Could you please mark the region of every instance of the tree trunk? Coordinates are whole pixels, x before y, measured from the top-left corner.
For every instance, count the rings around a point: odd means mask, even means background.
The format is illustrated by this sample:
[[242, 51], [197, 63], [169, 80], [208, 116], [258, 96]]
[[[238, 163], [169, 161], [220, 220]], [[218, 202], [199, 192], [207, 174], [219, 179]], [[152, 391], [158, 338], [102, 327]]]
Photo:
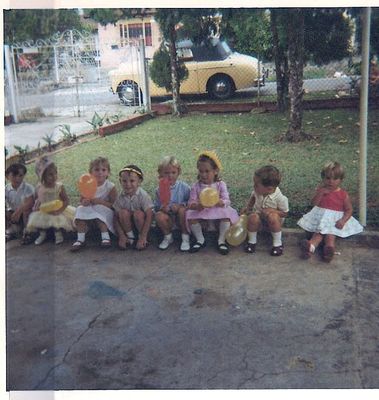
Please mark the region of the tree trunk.
[[171, 69], [172, 92], [173, 100], [173, 115], [180, 116], [182, 112], [182, 108], [180, 96], [180, 82], [178, 78], [178, 62], [176, 48], [176, 35], [175, 26], [174, 24], [170, 30], [169, 50]]
[[288, 12], [289, 17], [287, 26], [288, 30], [289, 71], [289, 86], [290, 108], [290, 121], [288, 130], [285, 136], [286, 140], [293, 142], [298, 142], [305, 139], [307, 136], [302, 130], [302, 123], [303, 109], [302, 105], [303, 97], [303, 77], [304, 55], [304, 15], [302, 9], [293, 9]]
[[278, 111], [283, 112], [287, 110], [288, 104], [288, 61], [284, 49], [283, 44], [280, 43], [278, 30], [280, 15], [281, 12], [285, 12], [280, 10], [271, 9], [271, 30], [273, 37], [273, 50], [275, 62], [276, 75], [277, 87], [277, 105]]

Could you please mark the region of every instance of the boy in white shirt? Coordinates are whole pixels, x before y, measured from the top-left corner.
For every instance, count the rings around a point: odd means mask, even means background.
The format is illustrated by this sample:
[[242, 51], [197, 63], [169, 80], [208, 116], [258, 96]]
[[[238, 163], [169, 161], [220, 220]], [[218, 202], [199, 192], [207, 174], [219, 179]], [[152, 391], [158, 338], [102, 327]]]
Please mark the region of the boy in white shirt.
[[281, 180], [281, 175], [278, 169], [274, 166], [268, 165], [256, 170], [253, 177], [254, 183], [254, 189], [245, 208], [241, 210], [241, 214], [245, 213], [249, 214], [247, 227], [248, 231], [248, 241], [245, 246], [246, 253], [254, 253], [257, 241], [257, 232], [264, 227], [270, 231], [273, 238], [273, 244], [270, 255], [275, 256], [280, 256], [283, 254], [282, 233], [282, 225], [286, 216], [288, 215], [288, 198], [282, 194], [278, 186]]
[[35, 190], [33, 186], [23, 181], [25, 175], [27, 171], [26, 167], [20, 163], [14, 163], [7, 168], [5, 172], [6, 178], [9, 182], [5, 187], [6, 219], [6, 239], [7, 241], [15, 238], [19, 232], [23, 231], [22, 244], [30, 244], [32, 241], [31, 236], [24, 231], [27, 224], [29, 216], [32, 210], [34, 203]]

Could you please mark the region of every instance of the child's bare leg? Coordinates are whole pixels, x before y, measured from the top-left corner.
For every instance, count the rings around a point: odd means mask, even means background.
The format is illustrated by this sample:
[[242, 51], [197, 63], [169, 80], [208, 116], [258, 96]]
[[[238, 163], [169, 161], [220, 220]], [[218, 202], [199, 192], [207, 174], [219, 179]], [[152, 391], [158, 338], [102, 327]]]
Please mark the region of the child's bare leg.
[[133, 229], [132, 212], [126, 209], [123, 209], [118, 212], [116, 220], [116, 225], [117, 232], [119, 236], [119, 246], [125, 249], [128, 243], [132, 245], [135, 239]]
[[271, 255], [275, 256], [279, 256], [282, 255], [283, 251], [282, 236], [282, 221], [280, 217], [277, 213], [273, 212], [272, 212], [267, 215], [267, 223], [273, 239], [273, 246], [271, 251]]
[[171, 233], [172, 229], [172, 221], [170, 215], [164, 212], [160, 211], [158, 211], [155, 216], [156, 221], [158, 226], [161, 230], [164, 235], [167, 235]]
[[156, 221], [158, 226], [161, 230], [164, 236], [163, 239], [159, 245], [159, 249], [164, 250], [165, 250], [172, 244], [174, 240], [173, 241], [172, 229], [173, 225], [171, 216], [165, 212], [159, 211], [156, 215]]
[[181, 242], [180, 250], [186, 252], [190, 250], [190, 236], [188, 230], [187, 230], [185, 214], [186, 216], [186, 209], [184, 206], [180, 206], [177, 213], [177, 219], [181, 234], [182, 244]]
[[85, 220], [75, 219], [75, 225], [77, 232], [77, 238], [76, 240], [72, 245], [70, 250], [74, 252], [80, 250], [85, 244], [85, 236], [88, 230], [88, 226], [86, 221]]
[[109, 247], [111, 246], [111, 242], [109, 233], [107, 225], [102, 221], [98, 219], [97, 218], [96, 222], [99, 229], [101, 233], [101, 246], [104, 247]]
[[329, 262], [333, 259], [335, 248], [335, 235], [328, 234], [326, 235], [325, 236], [323, 252], [323, 257], [324, 261]]
[[310, 258], [311, 256], [322, 241], [323, 241], [324, 235], [321, 234], [317, 232], [314, 232], [310, 240], [305, 239], [300, 242], [300, 246], [302, 250], [302, 256], [305, 260], [306, 259]]

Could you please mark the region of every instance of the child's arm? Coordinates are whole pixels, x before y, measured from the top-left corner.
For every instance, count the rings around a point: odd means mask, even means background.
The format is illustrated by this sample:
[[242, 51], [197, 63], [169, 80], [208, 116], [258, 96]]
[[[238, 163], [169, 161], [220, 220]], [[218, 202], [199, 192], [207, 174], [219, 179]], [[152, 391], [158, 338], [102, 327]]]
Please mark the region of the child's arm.
[[113, 187], [109, 193], [109, 201], [103, 200], [99, 198], [94, 198], [90, 200], [90, 204], [96, 205], [98, 204], [103, 205], [111, 209], [117, 197], [117, 192], [116, 187]]
[[202, 211], [204, 208], [199, 201], [199, 197], [197, 191], [196, 185], [195, 185], [191, 188], [190, 195], [188, 202], [188, 209], [191, 210]]
[[335, 227], [339, 229], [342, 229], [346, 223], [350, 218], [352, 216], [353, 210], [352, 204], [350, 198], [348, 194], [347, 194], [343, 204], [344, 209], [344, 213], [342, 218], [336, 222]]
[[149, 232], [151, 225], [153, 217], [153, 212], [152, 208], [150, 208], [145, 211], [145, 220], [137, 241], [136, 246], [137, 249], [142, 249], [146, 247], [147, 241], [147, 236]]
[[277, 214], [280, 218], [283, 218], [287, 217], [288, 213], [289, 212], [285, 212], [279, 209], [271, 208], [266, 208], [262, 209], [262, 216], [263, 214], [266, 218], [269, 214], [273, 213]]
[[50, 212], [50, 214], [54, 215], [58, 215], [62, 213], [65, 210], [69, 203], [69, 199], [67, 194], [63, 185], [62, 184], [59, 194], [59, 199], [61, 200], [63, 204], [61, 208], [55, 211]]
[[23, 213], [28, 211], [31, 210], [32, 210], [34, 203], [34, 196], [32, 195], [28, 197], [27, 197], [21, 205], [12, 213], [10, 218], [12, 223], [17, 223], [20, 219]]
[[219, 182], [219, 195], [220, 199], [218, 203], [215, 205], [218, 207], [225, 207], [230, 206], [231, 203], [229, 195], [225, 182]]
[[252, 211], [252, 209], [255, 203], [256, 199], [254, 194], [252, 194], [249, 199], [245, 207], [240, 210], [240, 214], [245, 214]]

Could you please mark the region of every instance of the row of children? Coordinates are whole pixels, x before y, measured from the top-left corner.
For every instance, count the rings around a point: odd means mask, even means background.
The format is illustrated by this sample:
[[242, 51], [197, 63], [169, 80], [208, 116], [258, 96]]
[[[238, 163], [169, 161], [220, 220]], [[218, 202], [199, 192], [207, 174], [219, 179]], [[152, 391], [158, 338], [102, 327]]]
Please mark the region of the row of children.
[[[36, 188], [23, 181], [27, 169], [21, 164], [13, 164], [5, 171], [9, 182], [6, 187], [7, 221], [7, 236], [13, 235], [15, 227], [21, 223], [24, 227], [22, 243], [32, 243], [31, 233], [36, 232], [40, 233], [33, 243], [40, 245], [45, 241], [47, 229], [53, 228], [55, 232], [55, 244], [63, 243], [62, 231], [77, 231], [77, 238], [71, 247], [71, 251], [77, 251], [85, 247], [87, 231], [95, 228], [100, 230], [102, 247], [111, 247], [110, 232], [117, 236], [118, 247], [124, 250], [132, 246], [141, 251], [148, 246], [148, 234], [154, 218], [163, 235], [159, 248], [165, 251], [173, 242], [173, 228], [179, 228], [181, 233], [180, 251], [198, 252], [206, 245], [203, 229], [204, 221], [208, 223], [217, 222], [218, 232], [218, 251], [224, 255], [229, 254], [229, 246], [226, 237], [229, 228], [239, 220], [239, 214], [231, 205], [227, 186], [220, 176], [221, 162], [214, 151], [202, 151], [197, 160], [198, 180], [192, 187], [178, 179], [181, 173], [181, 165], [175, 157], [165, 156], [158, 167], [159, 178], [167, 178], [170, 186], [169, 204], [162, 204], [159, 186], [156, 190], [154, 203], [146, 191], [141, 187], [144, 177], [142, 170], [138, 166], [130, 164], [121, 169], [118, 174], [122, 192], [118, 194], [115, 185], [109, 180], [110, 164], [106, 158], [100, 157], [90, 162], [89, 172], [96, 180], [96, 192], [93, 198], [80, 197], [80, 204], [75, 208], [71, 206], [63, 184], [58, 182], [57, 167], [51, 159], [45, 156], [36, 162], [36, 172], [40, 180]], [[323, 259], [329, 262], [333, 258], [336, 236], [345, 237], [361, 232], [363, 228], [352, 215], [352, 205], [348, 194], [340, 186], [345, 174], [342, 167], [338, 162], [330, 162], [325, 165], [321, 172], [322, 182], [317, 188], [312, 200], [313, 209], [298, 221], [299, 226], [314, 235], [309, 239], [301, 242], [303, 258], [309, 258], [324, 240]], [[276, 167], [269, 165], [256, 170], [253, 177], [253, 190], [246, 205], [239, 213], [247, 215], [247, 239], [244, 248], [247, 253], [255, 253], [258, 231], [265, 229], [271, 232], [273, 242], [270, 255], [275, 256], [283, 255], [282, 227], [289, 210], [287, 197], [283, 195], [279, 187], [282, 176]], [[209, 207], [201, 202], [201, 193], [207, 188], [214, 188], [218, 194], [216, 203]], [[60, 199], [59, 209], [45, 213], [41, 208], [45, 203]], [[190, 233], [195, 237], [191, 246]]]

